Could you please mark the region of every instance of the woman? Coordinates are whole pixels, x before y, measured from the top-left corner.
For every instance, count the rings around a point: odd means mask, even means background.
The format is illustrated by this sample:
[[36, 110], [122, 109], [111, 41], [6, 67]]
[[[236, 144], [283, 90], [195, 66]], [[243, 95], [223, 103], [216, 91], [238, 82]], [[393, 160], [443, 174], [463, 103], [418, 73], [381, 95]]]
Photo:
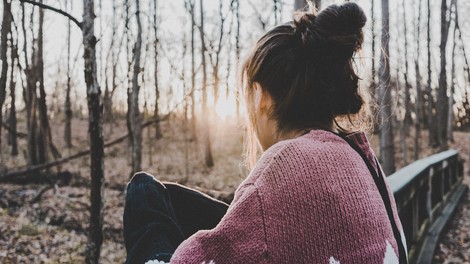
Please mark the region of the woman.
[[[385, 182], [383, 173], [363, 132], [348, 133], [338, 125], [337, 120], [346, 117], [351, 122], [357, 121], [365, 104], [358, 88], [358, 80], [353, 63], [353, 57], [363, 43], [363, 28], [367, 20], [363, 11], [355, 2], [328, 7], [317, 15], [314, 11], [298, 13], [292, 22], [278, 26], [265, 34], [259, 41], [241, 69], [253, 140], [264, 152], [245, 181], [238, 187], [232, 204], [228, 206], [193, 190], [174, 184], [162, 184], [146, 173], [137, 173], [128, 185], [124, 221], [124, 233], [129, 263], [207, 263], [407, 263], [405, 240], [392, 193]], [[257, 145], [252, 144], [251, 156], [256, 156]]]

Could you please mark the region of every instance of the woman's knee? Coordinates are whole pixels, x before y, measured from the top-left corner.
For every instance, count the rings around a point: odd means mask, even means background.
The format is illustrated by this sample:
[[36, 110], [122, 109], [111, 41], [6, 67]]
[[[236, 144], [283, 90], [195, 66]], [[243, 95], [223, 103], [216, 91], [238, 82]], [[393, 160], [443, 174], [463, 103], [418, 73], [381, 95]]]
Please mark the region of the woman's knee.
[[146, 172], [141, 171], [134, 174], [128, 184], [128, 189], [129, 187], [129, 185], [145, 183], [154, 183], [164, 188], [165, 188], [164, 184], [157, 179], [152, 175]]

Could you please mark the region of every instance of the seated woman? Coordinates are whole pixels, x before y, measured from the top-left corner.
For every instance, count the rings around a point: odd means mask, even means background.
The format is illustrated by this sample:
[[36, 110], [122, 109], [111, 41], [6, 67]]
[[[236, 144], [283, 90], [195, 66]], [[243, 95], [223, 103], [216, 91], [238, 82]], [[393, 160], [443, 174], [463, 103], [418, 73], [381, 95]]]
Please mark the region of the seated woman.
[[393, 196], [387, 185], [379, 164], [363, 132], [348, 132], [339, 125], [338, 119], [359, 122], [366, 105], [358, 87], [358, 77], [355, 70], [354, 57], [363, 43], [363, 28], [366, 22], [364, 11], [354, 2], [340, 5], [332, 5], [317, 14], [314, 10], [296, 14], [292, 22], [275, 27], [260, 39], [242, 67], [243, 91], [250, 119], [251, 157], [257, 157], [256, 151], [259, 147], [264, 151], [249, 175], [235, 192], [235, 198], [229, 206], [196, 191], [176, 184], [163, 184], [147, 173], [137, 173], [128, 185], [124, 218], [124, 234], [127, 253], [127, 263], [202, 263], [206, 264], [247, 263], [407, 263], [405, 240]]

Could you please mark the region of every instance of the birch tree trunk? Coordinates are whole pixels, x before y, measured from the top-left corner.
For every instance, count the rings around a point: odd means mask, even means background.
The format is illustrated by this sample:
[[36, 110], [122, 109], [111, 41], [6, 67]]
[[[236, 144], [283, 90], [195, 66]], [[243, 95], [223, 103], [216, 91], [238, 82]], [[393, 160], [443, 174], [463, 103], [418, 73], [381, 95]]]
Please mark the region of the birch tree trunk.
[[94, 8], [94, 0], [83, 0], [83, 18], [82, 27], [84, 54], [84, 73], [87, 92], [87, 99], [89, 115], [90, 156], [91, 162], [90, 168], [91, 180], [91, 192], [90, 197], [91, 201], [90, 210], [90, 222], [86, 255], [86, 263], [99, 263], [100, 252], [103, 239], [103, 201], [102, 197], [103, 193], [104, 173], [104, 151], [102, 127], [103, 127], [102, 120], [101, 90], [97, 78], [96, 51], [96, 38], [94, 34], [94, 21], [95, 17]]
[[132, 86], [131, 101], [130, 118], [131, 118], [130, 122], [132, 131], [132, 174], [141, 170], [142, 152], [142, 125], [141, 120], [142, 118], [139, 109], [139, 96], [140, 90], [139, 79], [141, 67], [140, 63], [141, 61], [142, 37], [142, 28], [140, 16], [140, 0], [136, 0], [136, 13], [135, 13], [137, 25], [137, 37], [136, 42], [134, 48], [134, 58]]
[[394, 147], [392, 121], [392, 101], [390, 85], [390, 76], [389, 53], [389, 0], [382, 0], [382, 28], [381, 41], [382, 51], [380, 59], [379, 93], [380, 111], [381, 126], [380, 131], [380, 155], [382, 162], [384, 171], [386, 175], [389, 175], [395, 171]]

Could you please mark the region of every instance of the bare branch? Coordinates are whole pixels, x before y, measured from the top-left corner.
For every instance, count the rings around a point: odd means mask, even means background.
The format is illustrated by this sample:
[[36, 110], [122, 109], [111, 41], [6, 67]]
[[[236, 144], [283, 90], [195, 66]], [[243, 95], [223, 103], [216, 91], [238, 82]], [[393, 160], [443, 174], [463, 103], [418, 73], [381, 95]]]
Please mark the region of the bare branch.
[[79, 19], [77, 19], [70, 14], [60, 9], [55, 8], [51, 6], [37, 2], [30, 0], [18, 0], [23, 3], [28, 3], [37, 6], [41, 8], [50, 10], [62, 15], [68, 18], [72, 21], [81, 29], [82, 29], [82, 23], [77, 20]]

